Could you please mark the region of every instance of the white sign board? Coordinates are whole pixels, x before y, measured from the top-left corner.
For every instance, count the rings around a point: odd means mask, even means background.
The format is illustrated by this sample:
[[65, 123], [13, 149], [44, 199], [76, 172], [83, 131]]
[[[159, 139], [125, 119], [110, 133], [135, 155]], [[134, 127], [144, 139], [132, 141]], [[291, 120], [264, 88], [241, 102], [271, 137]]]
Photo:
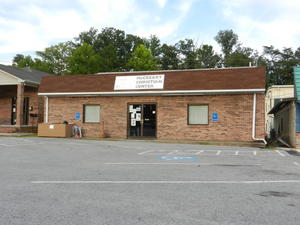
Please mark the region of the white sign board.
[[149, 75], [129, 76], [116, 76], [115, 81], [114, 90], [128, 90], [147, 89], [163, 89], [164, 85], [164, 79], [165, 75], [163, 74], [159, 74], [157, 75]]

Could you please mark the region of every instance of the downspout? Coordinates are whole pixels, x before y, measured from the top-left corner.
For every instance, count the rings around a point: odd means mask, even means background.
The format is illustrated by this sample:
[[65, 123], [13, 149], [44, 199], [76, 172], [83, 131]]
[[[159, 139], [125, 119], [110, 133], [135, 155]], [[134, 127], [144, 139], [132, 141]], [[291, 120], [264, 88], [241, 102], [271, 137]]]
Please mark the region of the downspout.
[[254, 93], [253, 96], [253, 110], [252, 125], [252, 139], [256, 141], [260, 141], [264, 142], [265, 146], [267, 144], [266, 140], [261, 138], [256, 138], [255, 136], [256, 120], [256, 93]]
[[48, 100], [49, 101], [47, 96], [45, 96], [45, 123], [48, 123], [48, 113], [49, 105], [47, 104], [49, 104]]

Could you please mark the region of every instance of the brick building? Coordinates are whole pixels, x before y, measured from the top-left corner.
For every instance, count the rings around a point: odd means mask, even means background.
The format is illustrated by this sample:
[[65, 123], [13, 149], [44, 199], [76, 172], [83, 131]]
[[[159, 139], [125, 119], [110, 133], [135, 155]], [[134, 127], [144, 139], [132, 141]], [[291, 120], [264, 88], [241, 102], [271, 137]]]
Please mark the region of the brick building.
[[36, 129], [38, 121], [42, 123], [43, 109], [43, 99], [37, 95], [39, 84], [42, 77], [50, 74], [28, 68], [23, 68], [23, 69], [11, 67], [11, 66], [0, 65], [0, 133], [23, 132], [34, 132]]
[[242, 68], [206, 69], [166, 71], [109, 73], [89, 75], [55, 76], [44, 77], [39, 88], [39, 95], [45, 98], [45, 123], [60, 123], [67, 121], [82, 127], [84, 136], [93, 137], [138, 138], [152, 137], [159, 139], [173, 139], [211, 141], [243, 141], [247, 142], [256, 140], [263, 141], [265, 135], [264, 124], [265, 68], [261, 67], [246, 67]]

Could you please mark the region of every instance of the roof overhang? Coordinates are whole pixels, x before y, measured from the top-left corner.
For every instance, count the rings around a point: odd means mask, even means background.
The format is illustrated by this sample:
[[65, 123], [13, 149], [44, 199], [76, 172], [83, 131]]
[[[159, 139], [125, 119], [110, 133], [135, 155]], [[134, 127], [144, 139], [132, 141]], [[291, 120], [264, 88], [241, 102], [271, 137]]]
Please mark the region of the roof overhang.
[[69, 97], [94, 96], [168, 96], [177, 95], [175, 96], [182, 95], [219, 95], [224, 94], [222, 95], [231, 94], [244, 94], [261, 93], [265, 93], [265, 89], [224, 89], [222, 90], [185, 90], [163, 91], [135, 91], [101, 92], [57, 92], [49, 93], [39, 92], [38, 94], [39, 96], [58, 97]]
[[6, 76], [11, 78], [6, 81], [2, 81], [2, 83], [0, 80], [0, 86], [17, 85], [22, 83], [27, 86], [39, 87], [39, 83], [32, 81], [28, 80], [24, 80], [14, 75], [2, 70], [0, 70], [1, 73]]
[[286, 98], [288, 99], [283, 99], [274, 106], [268, 113], [269, 114], [274, 114], [278, 112], [284, 108], [292, 102], [296, 100], [293, 98]]

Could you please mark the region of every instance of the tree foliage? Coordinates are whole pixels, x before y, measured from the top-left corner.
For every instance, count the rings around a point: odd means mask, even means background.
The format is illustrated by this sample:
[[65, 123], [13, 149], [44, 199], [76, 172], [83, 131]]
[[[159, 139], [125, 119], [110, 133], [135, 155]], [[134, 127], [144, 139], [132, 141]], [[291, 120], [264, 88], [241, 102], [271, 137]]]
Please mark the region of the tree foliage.
[[160, 68], [164, 70], [172, 70], [177, 69], [179, 68], [180, 60], [178, 54], [178, 50], [175, 46], [164, 44], [161, 47], [161, 52], [159, 62], [160, 60]]
[[225, 58], [229, 56], [232, 52], [234, 48], [238, 43], [238, 35], [236, 34], [231, 30], [222, 30], [220, 31], [219, 31], [215, 38], [216, 42], [220, 45]]
[[132, 70], [137, 71], [141, 71], [156, 70], [157, 68], [155, 60], [150, 51], [143, 45], [139, 45], [134, 51], [132, 54], [132, 55], [128, 62], [128, 67]]
[[60, 75], [69, 73], [69, 67], [68, 69], [69, 63], [69, 59], [71, 56], [74, 50], [75, 50], [74, 43], [69, 41], [70, 42], [63, 42], [56, 45], [51, 46], [47, 48], [43, 51], [37, 51], [36, 54], [40, 57], [42, 62], [48, 67], [48, 71], [54, 74]]
[[214, 46], [208, 45], [202, 45], [196, 50], [197, 58], [197, 68], [212, 68], [219, 67], [221, 64], [221, 56], [214, 52], [213, 47]]
[[267, 66], [267, 85], [278, 84], [293, 84], [292, 67], [300, 64], [300, 47], [296, 50], [289, 48], [277, 49], [273, 46], [265, 46], [262, 54], [260, 54], [254, 49], [244, 46], [239, 42], [238, 35], [232, 30], [220, 30], [215, 37], [215, 41], [220, 45], [222, 51], [220, 54], [215, 51], [212, 45], [205, 44], [197, 45], [193, 39], [186, 38], [173, 44], [161, 43], [160, 39], [156, 36], [152, 35], [148, 38], [142, 38], [136, 35], [124, 33], [125, 31], [111, 27], [100, 30], [92, 27], [89, 30], [82, 32], [72, 40], [56, 44], [48, 47], [41, 51], [36, 51], [36, 58], [28, 55], [17, 54], [13, 59], [13, 66], [21, 68], [25, 67], [29, 67], [57, 75], [72, 74], [85, 74], [89, 73], [138, 70], [163, 70], [186, 69], [248, 66], [250, 62], [254, 66]]
[[92, 46], [86, 43], [82, 43], [84, 44], [82, 45], [76, 49], [70, 57], [69, 60], [69, 70], [71, 74], [91, 74], [99, 72], [99, 68], [100, 56], [96, 54]]
[[267, 83], [270, 85], [276, 85], [293, 84], [293, 74], [292, 70], [294, 66], [299, 66], [300, 64], [300, 48], [299, 48], [295, 51], [294, 51], [290, 48], [285, 48], [281, 51], [273, 46], [264, 46], [264, 55], [266, 63], [267, 69]]

